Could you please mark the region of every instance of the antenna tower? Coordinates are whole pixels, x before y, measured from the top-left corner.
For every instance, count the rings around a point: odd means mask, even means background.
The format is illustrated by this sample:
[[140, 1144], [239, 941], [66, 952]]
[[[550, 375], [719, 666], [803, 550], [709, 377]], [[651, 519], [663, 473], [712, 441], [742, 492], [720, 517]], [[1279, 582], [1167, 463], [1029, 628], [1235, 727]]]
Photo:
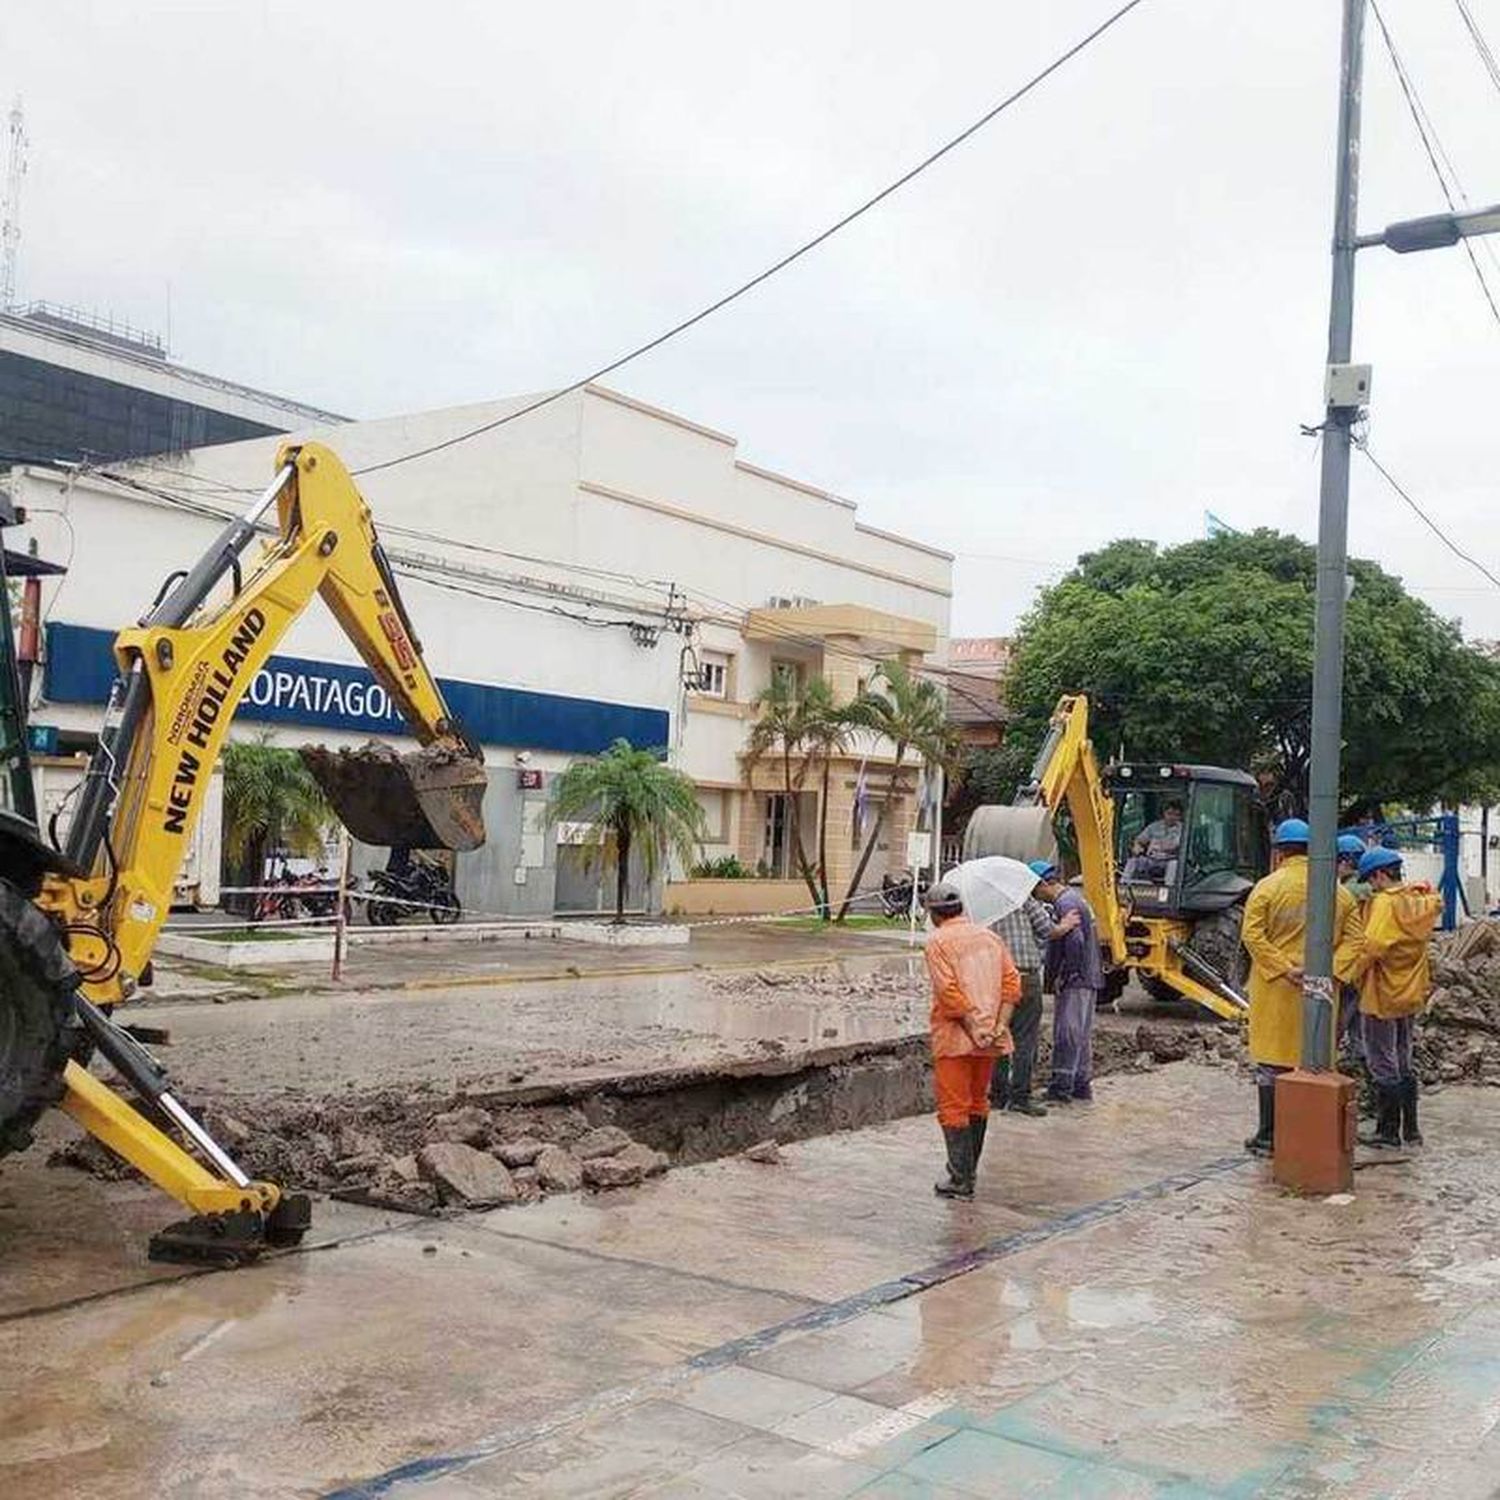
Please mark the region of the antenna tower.
[[0, 214], [0, 312], [14, 309], [17, 253], [21, 233], [19, 219], [21, 181], [26, 171], [26, 152], [29, 142], [25, 134], [22, 102], [18, 95], [8, 115], [8, 149], [3, 204], [3, 210]]

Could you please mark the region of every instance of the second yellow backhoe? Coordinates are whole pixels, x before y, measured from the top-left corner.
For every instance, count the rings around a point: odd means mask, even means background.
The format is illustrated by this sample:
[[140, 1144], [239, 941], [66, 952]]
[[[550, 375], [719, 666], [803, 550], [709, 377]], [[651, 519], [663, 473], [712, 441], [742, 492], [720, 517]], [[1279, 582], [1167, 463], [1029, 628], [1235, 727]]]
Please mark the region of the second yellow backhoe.
[[1022, 859], [1051, 856], [1055, 849], [1054, 820], [1067, 818], [1084, 892], [1095, 915], [1112, 990], [1116, 995], [1133, 972], [1157, 1000], [1188, 999], [1228, 1019], [1242, 1019], [1249, 1009], [1244, 993], [1247, 963], [1239, 937], [1244, 901], [1253, 885], [1269, 868], [1269, 838], [1266, 818], [1255, 777], [1241, 770], [1182, 763], [1115, 763], [1101, 769], [1090, 741], [1087, 698], [1076, 694], [1059, 700], [1027, 781], [1011, 805], [988, 804], [975, 810], [965, 831], [964, 859], [1000, 854]]
[[[269, 1247], [298, 1243], [310, 1221], [309, 1200], [272, 1182], [253, 1181], [173, 1093], [163, 1068], [113, 1015], [143, 981], [211, 775], [242, 697], [292, 622], [319, 593], [413, 730], [421, 748], [404, 754], [309, 754], [308, 763], [352, 835], [371, 844], [474, 849], [485, 839], [481, 808], [486, 782], [482, 754], [450, 711], [425, 661], [367, 507], [348, 472], [331, 449], [307, 443], [282, 447], [271, 484], [242, 517], [229, 523], [192, 569], [172, 575], [140, 625], [120, 632], [114, 645], [119, 678], [62, 848], [40, 836], [26, 753], [25, 718], [8, 618], [0, 635], [0, 1061], [0, 1156], [26, 1147], [39, 1114], [56, 1105], [189, 1210], [189, 1217], [153, 1237], [152, 1257], [240, 1264]], [[273, 516], [275, 534], [243, 577], [240, 559]], [[104, 1058], [133, 1097], [128, 1099], [89, 1070], [92, 1057]]]

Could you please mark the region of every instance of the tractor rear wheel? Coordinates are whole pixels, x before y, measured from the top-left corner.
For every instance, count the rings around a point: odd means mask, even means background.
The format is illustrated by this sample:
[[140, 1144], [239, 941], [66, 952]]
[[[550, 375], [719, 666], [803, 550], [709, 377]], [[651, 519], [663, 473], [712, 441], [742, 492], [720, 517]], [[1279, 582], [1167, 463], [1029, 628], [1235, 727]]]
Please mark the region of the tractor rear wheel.
[[32, 1128], [39, 1116], [63, 1097], [62, 1074], [80, 1039], [69, 999], [79, 979], [56, 930], [36, 906], [11, 883], [0, 878], [0, 1156], [25, 1149], [32, 1142]]

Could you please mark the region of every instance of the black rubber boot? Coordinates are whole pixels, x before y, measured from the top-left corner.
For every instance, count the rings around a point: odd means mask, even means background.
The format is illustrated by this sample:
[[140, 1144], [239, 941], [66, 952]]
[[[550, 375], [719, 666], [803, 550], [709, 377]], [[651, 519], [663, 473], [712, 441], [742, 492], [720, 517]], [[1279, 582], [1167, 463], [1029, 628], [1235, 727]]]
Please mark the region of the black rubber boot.
[[993, 1072], [989, 1093], [989, 1101], [994, 1109], [1003, 1109], [1010, 1107], [1011, 1100], [1010, 1085], [1010, 1075], [1011, 1069], [1010, 1060], [1007, 1056], [998, 1061]]
[[934, 1184], [934, 1191], [938, 1196], [952, 1198], [972, 1198], [974, 1191], [974, 1152], [973, 1133], [969, 1125], [954, 1127], [942, 1126], [946, 1145], [948, 1168], [947, 1176]]
[[1379, 1149], [1399, 1148], [1401, 1144], [1401, 1126], [1403, 1095], [1403, 1086], [1399, 1084], [1377, 1084], [1376, 1128], [1373, 1132], [1359, 1138], [1361, 1145]]
[[1420, 1081], [1413, 1077], [1402, 1080], [1401, 1113], [1401, 1132], [1404, 1143], [1420, 1147], [1424, 1143], [1418, 1120], [1418, 1102], [1420, 1090]]
[[988, 1120], [987, 1116], [970, 1116], [970, 1130], [972, 1142], [972, 1173], [976, 1178], [984, 1146], [987, 1129]]
[[1274, 1146], [1275, 1084], [1261, 1084], [1257, 1086], [1258, 1104], [1258, 1128], [1256, 1133], [1244, 1142], [1245, 1150], [1255, 1155], [1267, 1156], [1272, 1154]]

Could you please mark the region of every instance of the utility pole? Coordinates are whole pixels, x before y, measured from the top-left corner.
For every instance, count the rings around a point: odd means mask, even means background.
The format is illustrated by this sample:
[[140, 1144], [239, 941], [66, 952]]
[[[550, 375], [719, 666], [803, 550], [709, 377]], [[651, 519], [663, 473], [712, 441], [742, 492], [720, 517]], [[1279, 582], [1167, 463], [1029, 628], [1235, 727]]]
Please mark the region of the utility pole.
[[20, 237], [19, 210], [21, 180], [26, 171], [26, 149], [29, 143], [24, 133], [24, 119], [21, 100], [17, 96], [8, 115], [8, 152], [3, 203], [0, 207], [0, 311], [10, 311], [15, 305], [16, 261]]
[[1344, 0], [1331, 292], [1317, 558], [1309, 810], [1310, 836], [1301, 1067], [1316, 1072], [1332, 1067], [1336, 991], [1332, 968], [1340, 781], [1343, 657], [1351, 430], [1368, 390], [1368, 371], [1350, 368], [1353, 325], [1365, 0]]

